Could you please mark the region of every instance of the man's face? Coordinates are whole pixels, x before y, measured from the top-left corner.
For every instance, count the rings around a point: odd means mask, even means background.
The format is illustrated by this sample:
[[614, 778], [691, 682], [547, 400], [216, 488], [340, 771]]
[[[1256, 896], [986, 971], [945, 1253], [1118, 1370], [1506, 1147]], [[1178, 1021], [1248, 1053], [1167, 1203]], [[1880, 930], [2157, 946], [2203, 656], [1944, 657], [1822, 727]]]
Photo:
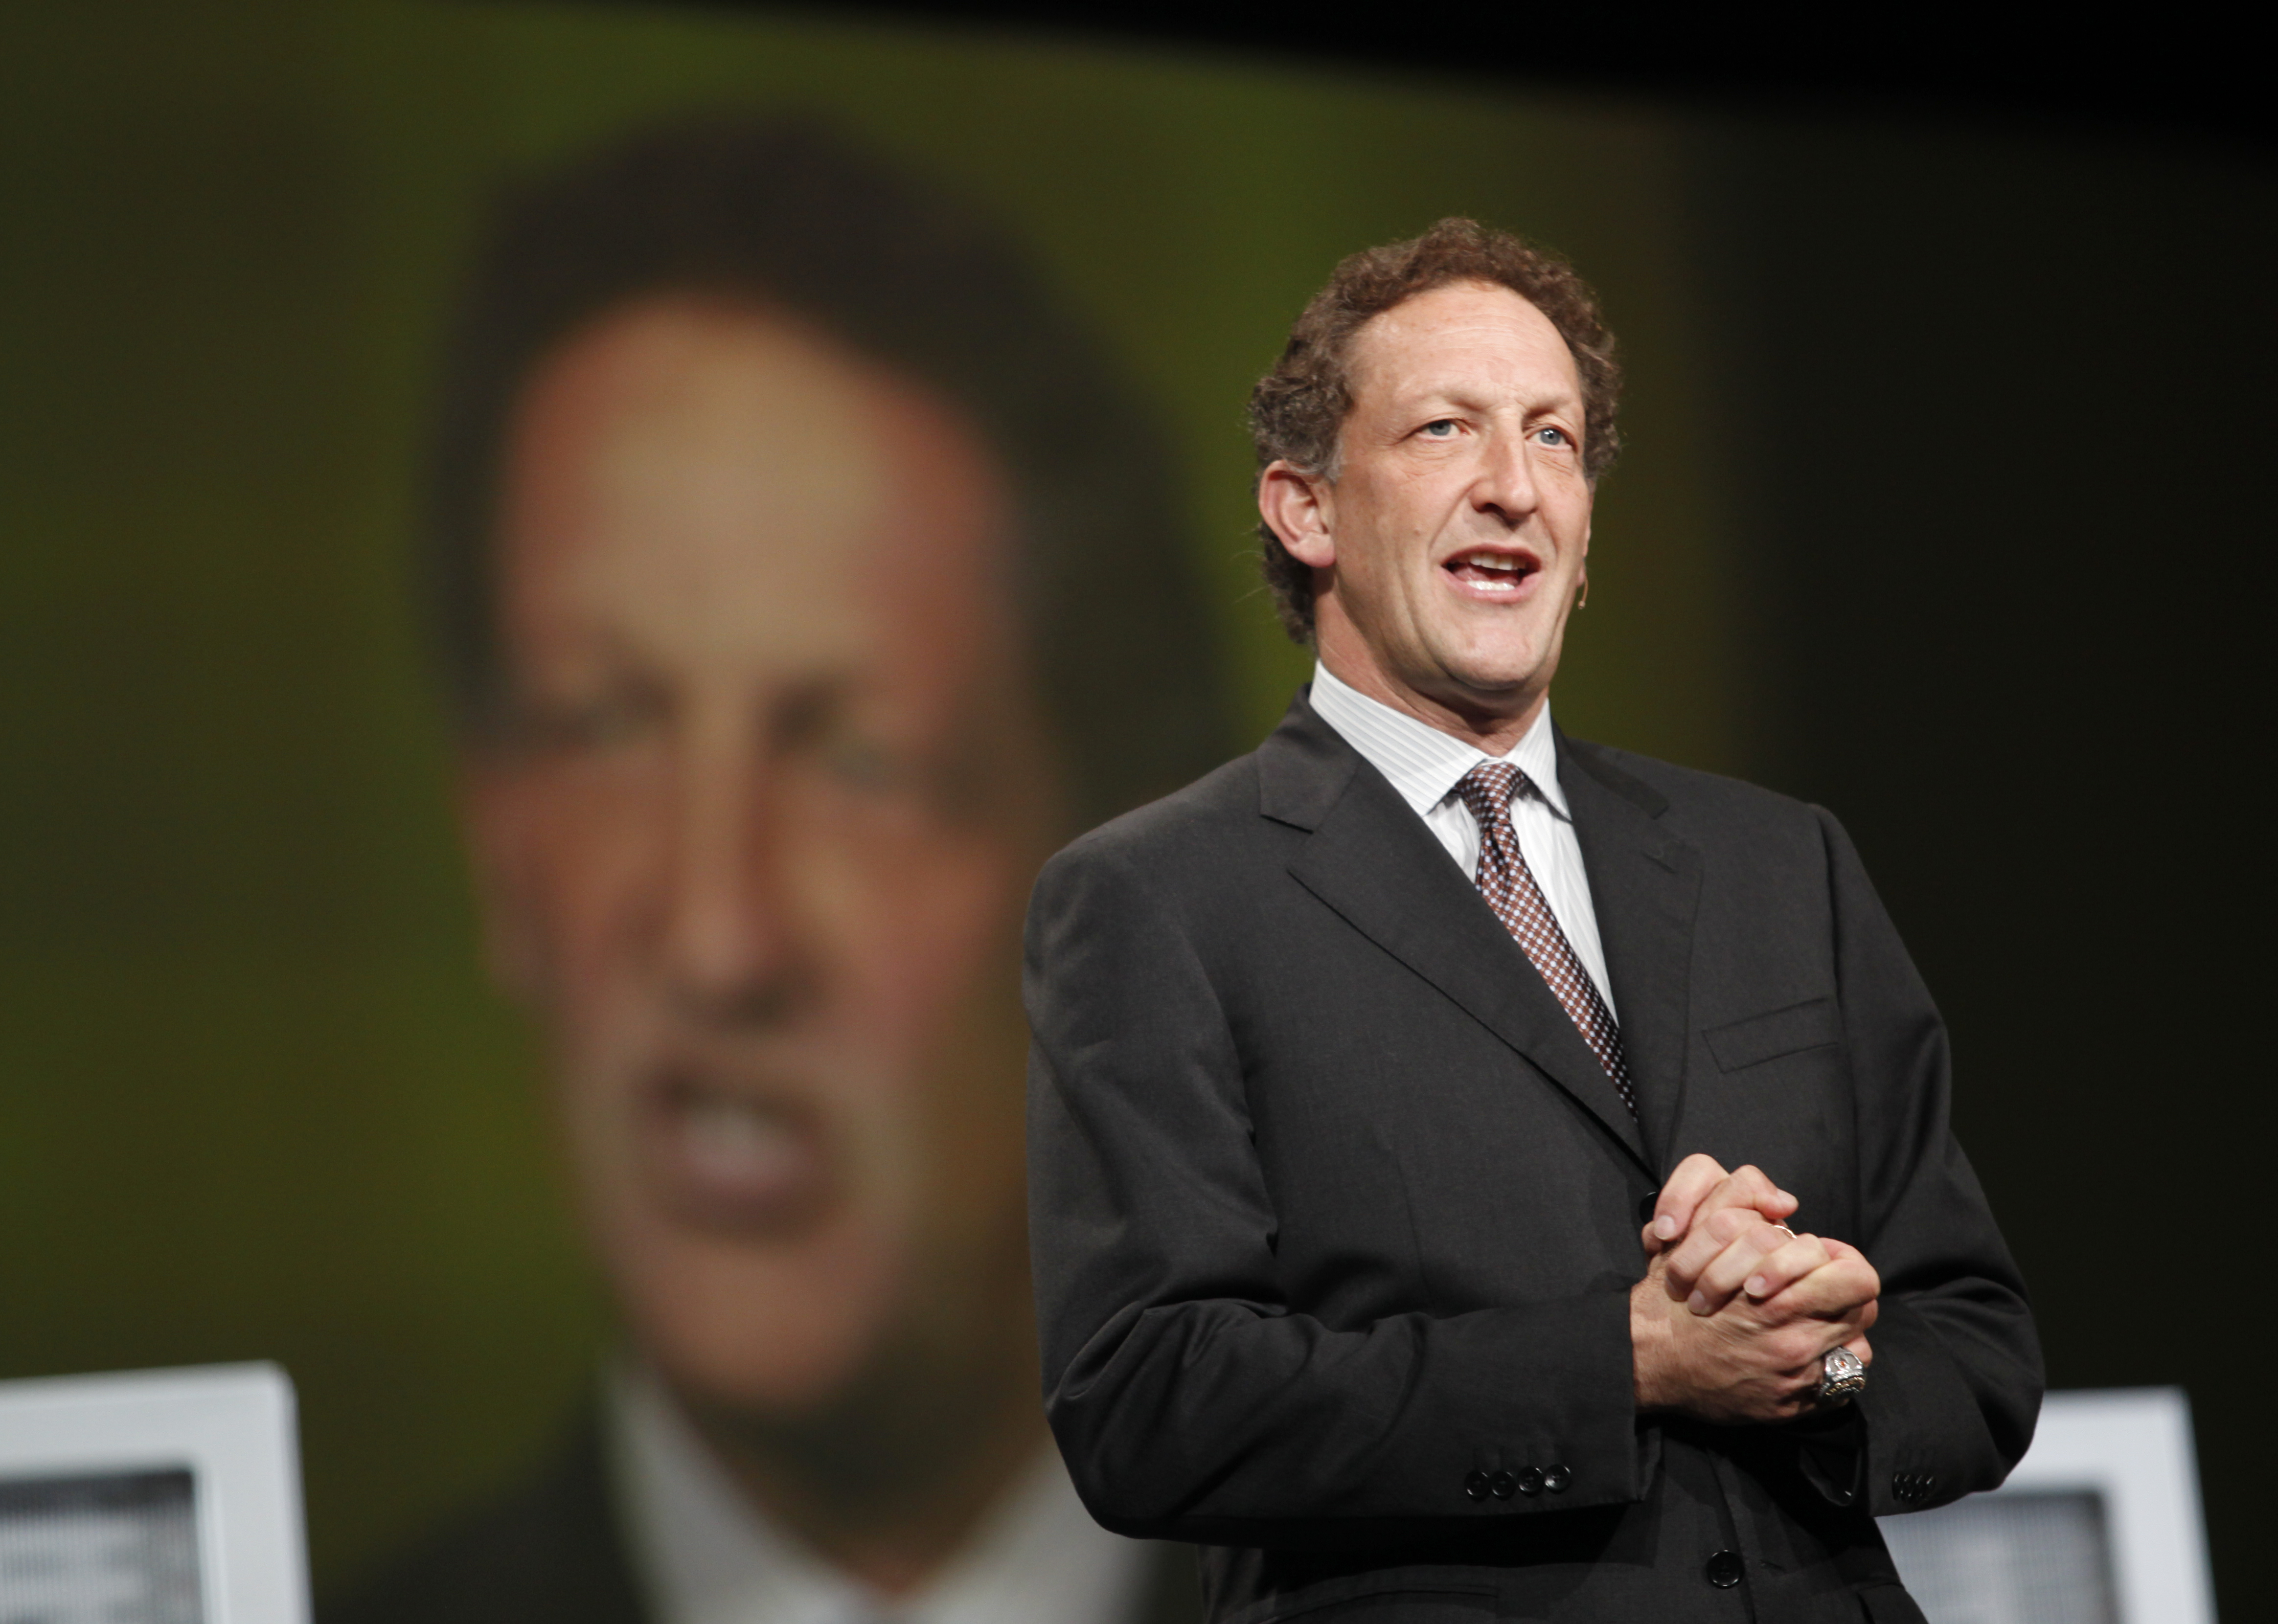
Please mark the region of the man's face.
[[1553, 324], [1530, 302], [1502, 286], [1464, 281], [1420, 294], [1370, 320], [1355, 337], [1349, 363], [1353, 405], [1342, 431], [1340, 475], [1319, 497], [1334, 578], [1316, 605], [1324, 655], [1335, 668], [1365, 659], [1395, 690], [1470, 715], [1532, 705], [1555, 673], [1564, 623], [1585, 561], [1590, 533], [1592, 490], [1583, 473], [1583, 395], [1571, 354]]
[[468, 798], [495, 962], [546, 1025], [585, 1214], [638, 1343], [679, 1387], [705, 1401], [764, 1414], [823, 1407], [892, 1351], [947, 1362], [1004, 1357], [991, 1340], [1026, 1299], [1020, 1117], [1024, 1037], [1015, 987], [1020, 909], [1054, 815], [1001, 580], [1008, 501], [996, 466], [954, 409], [805, 329], [747, 309], [661, 300], [626, 309], [570, 337], [531, 377], [512, 426], [501, 499], [500, 600], [512, 723], [470, 759]]

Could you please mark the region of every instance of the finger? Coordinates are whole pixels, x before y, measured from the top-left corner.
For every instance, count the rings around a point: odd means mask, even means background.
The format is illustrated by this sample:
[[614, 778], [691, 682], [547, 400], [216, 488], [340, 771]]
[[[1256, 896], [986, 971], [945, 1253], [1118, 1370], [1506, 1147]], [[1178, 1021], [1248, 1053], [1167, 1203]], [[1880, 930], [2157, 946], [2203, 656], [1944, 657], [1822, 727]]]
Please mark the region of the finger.
[[1726, 1170], [1713, 1158], [1698, 1151], [1686, 1157], [1665, 1182], [1656, 1200], [1654, 1216], [1646, 1229], [1648, 1238], [1665, 1246], [1688, 1231], [1700, 1201], [1727, 1178]]
[[1777, 1186], [1768, 1174], [1751, 1163], [1736, 1170], [1723, 1186], [1712, 1193], [1706, 1205], [1712, 1208], [1725, 1206], [1745, 1207], [1773, 1223], [1782, 1223], [1793, 1215], [1800, 1205], [1799, 1198]]
[[[1769, 1185], [1757, 1188], [1736, 1187], [1730, 1178], [1699, 1205], [1691, 1229], [1668, 1254], [1670, 1268], [1669, 1287], [1677, 1298], [1683, 1300], [1693, 1288], [1701, 1271], [1735, 1239], [1766, 1224], [1753, 1201]], [[1785, 1225], [1775, 1225], [1775, 1232], [1793, 1237]]]
[[[1816, 1237], [1793, 1237], [1785, 1229], [1757, 1222], [1743, 1235], [1731, 1242], [1701, 1272], [1686, 1302], [1694, 1314], [1714, 1313], [1745, 1290], [1751, 1298], [1759, 1301], [1829, 1262], [1825, 1252]], [[1779, 1284], [1775, 1289], [1753, 1290], [1768, 1277]]]
[[[1739, 1285], [1738, 1289], [1753, 1301], [1763, 1302], [1832, 1259], [1832, 1250], [1820, 1237], [1807, 1235], [1795, 1237], [1774, 1247], [1759, 1259], [1755, 1268]], [[1789, 1234], [1785, 1229], [1768, 1226], [1768, 1232], [1775, 1236]]]
[[[1687, 1298], [1687, 1306], [1696, 1314], [1710, 1313], [1724, 1306], [1738, 1292], [1742, 1283], [1759, 1265], [1762, 1258], [1785, 1245], [1788, 1238], [1786, 1231], [1764, 1224], [1760, 1219], [1753, 1219], [1733, 1232], [1734, 1237], [1694, 1272], [1693, 1289]], [[1729, 1231], [1732, 1226], [1719, 1220], [1696, 1227], [1695, 1235], [1712, 1231]]]
[[1871, 1367], [1873, 1361], [1873, 1352], [1869, 1340], [1863, 1334], [1851, 1339], [1841, 1346], [1861, 1360], [1862, 1364]]
[[1833, 1321], [1856, 1315], [1877, 1301], [1880, 1289], [1879, 1277], [1864, 1258], [1854, 1253], [1848, 1256], [1834, 1256], [1756, 1307], [1768, 1323], [1807, 1317]]
[[1800, 1272], [1806, 1273], [1825, 1261], [1810, 1238], [1798, 1238], [1784, 1227], [1768, 1224], [1754, 1214], [1722, 1213], [1713, 1216], [1708, 1224], [1696, 1226], [1695, 1234], [1707, 1231], [1732, 1233], [1733, 1238], [1699, 1272], [1687, 1302], [1698, 1312], [1712, 1312], [1732, 1300], [1770, 1257], [1800, 1241], [1813, 1255], [1798, 1260]]
[[[1686, 1231], [1686, 1236], [1718, 1212], [1732, 1211], [1778, 1224], [1793, 1214], [1799, 1205], [1796, 1196], [1777, 1188], [1760, 1169], [1749, 1164], [1722, 1178], [1695, 1202]], [[1702, 1157], [1712, 1168], [1715, 1163]], [[1722, 1238], [1731, 1239], [1731, 1232]]]
[[1762, 1302], [1767, 1310], [1784, 1318], [1798, 1313], [1847, 1321], [1861, 1332], [1871, 1327], [1879, 1313], [1880, 1276], [1855, 1247], [1831, 1237], [1818, 1237], [1832, 1262], [1845, 1266], [1826, 1278], [1811, 1281], [1808, 1291], [1789, 1297], [1785, 1291], [1774, 1292]]
[[1696, 1211], [1694, 1222], [1685, 1236], [1663, 1255], [1667, 1269], [1666, 1285], [1674, 1300], [1684, 1300], [1692, 1293], [1702, 1271], [1733, 1242], [1751, 1231], [1767, 1227], [1758, 1215], [1746, 1208], [1728, 1207], [1709, 1210], [1705, 1205]]

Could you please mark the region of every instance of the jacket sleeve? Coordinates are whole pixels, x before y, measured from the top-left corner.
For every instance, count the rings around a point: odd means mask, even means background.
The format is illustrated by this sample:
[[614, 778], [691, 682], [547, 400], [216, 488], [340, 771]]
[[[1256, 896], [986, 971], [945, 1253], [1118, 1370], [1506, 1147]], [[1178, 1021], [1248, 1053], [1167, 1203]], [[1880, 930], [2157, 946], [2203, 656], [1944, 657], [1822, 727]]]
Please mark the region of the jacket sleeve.
[[1858, 1405], [1864, 1449], [1854, 1489], [1878, 1516], [1940, 1504], [1999, 1484], [2030, 1445], [2043, 1390], [2042, 1358], [2023, 1286], [1972, 1169], [1949, 1129], [1950, 1062], [1945, 1034], [1933, 1003], [1845, 833], [1830, 814], [1819, 812], [1833, 902], [1837, 979], [1858, 1110], [1861, 1246], [1883, 1279], [1879, 1316], [1869, 1336], [1876, 1357]]
[[[1316, 1545], [1365, 1521], [1380, 1536], [1407, 1523], [1520, 1516], [1638, 1499], [1649, 1473], [1634, 1422], [1626, 1282], [1577, 1299], [1443, 1316], [1403, 1313], [1348, 1327], [1290, 1309], [1278, 1281], [1274, 1207], [1255, 1151], [1234, 1025], [1173, 896], [1128, 852], [1086, 842], [1057, 858], [1040, 880], [1029, 913], [1024, 988], [1034, 1036], [1028, 1079], [1031, 1231], [1047, 1414], [1081, 1496], [1102, 1524], [1124, 1534], [1246, 1545]], [[1494, 1473], [1532, 1463], [1568, 1467], [1561, 1493], [1483, 1493]]]

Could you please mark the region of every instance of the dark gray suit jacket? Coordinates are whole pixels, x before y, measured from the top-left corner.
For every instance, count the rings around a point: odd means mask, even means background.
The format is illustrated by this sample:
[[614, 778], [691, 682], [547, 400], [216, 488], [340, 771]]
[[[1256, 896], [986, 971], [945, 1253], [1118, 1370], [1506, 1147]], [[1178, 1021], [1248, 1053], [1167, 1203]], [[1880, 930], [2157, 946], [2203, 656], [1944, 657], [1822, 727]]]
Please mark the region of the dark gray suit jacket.
[[[2021, 1283], [1947, 1122], [1947, 1047], [1935, 1010], [1843, 833], [1829, 815], [1756, 788], [1560, 738], [1560, 770], [1588, 874], [1640, 1109], [1634, 1121], [1540, 978], [1419, 818], [1303, 699], [1257, 751], [1076, 842], [1045, 868], [1028, 917], [1031, 1215], [1048, 1413], [1081, 1494], [1110, 1529], [1204, 1543], [1204, 1597], [1212, 1619], [1627, 1619], [1915, 1620], [1870, 1518], [1997, 1484], [2029, 1443], [2041, 1389], [2040, 1357]], [[1884, 1283], [1870, 1384], [1832, 1427], [1721, 1429], [1641, 1419], [1633, 1407], [1627, 1293], [1644, 1269], [1639, 1230], [1662, 1178], [1691, 1151], [1761, 1166], [1801, 1199], [1800, 1224], [1861, 1246]]]

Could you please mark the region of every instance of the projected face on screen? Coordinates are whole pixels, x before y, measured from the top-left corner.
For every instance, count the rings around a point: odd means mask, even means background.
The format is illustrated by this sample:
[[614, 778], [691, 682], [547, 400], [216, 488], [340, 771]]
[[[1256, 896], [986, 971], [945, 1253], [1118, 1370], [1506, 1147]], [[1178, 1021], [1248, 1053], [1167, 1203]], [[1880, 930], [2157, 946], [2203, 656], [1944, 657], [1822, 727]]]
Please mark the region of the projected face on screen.
[[763, 1413], [892, 1401], [916, 1370], [936, 1386], [963, 1366], [1028, 1362], [1020, 1115], [1025, 1033], [1016, 999], [1017, 931], [1028, 883], [1050, 840], [1052, 797], [1001, 584], [1008, 502], [997, 464], [953, 407], [815, 332], [752, 309], [662, 298], [610, 313], [558, 344], [526, 384], [509, 433], [499, 549], [511, 725], [470, 773], [470, 804], [496, 959], [550, 1025], [564, 1117], [590, 1225], [642, 1346], [690, 1398]]

